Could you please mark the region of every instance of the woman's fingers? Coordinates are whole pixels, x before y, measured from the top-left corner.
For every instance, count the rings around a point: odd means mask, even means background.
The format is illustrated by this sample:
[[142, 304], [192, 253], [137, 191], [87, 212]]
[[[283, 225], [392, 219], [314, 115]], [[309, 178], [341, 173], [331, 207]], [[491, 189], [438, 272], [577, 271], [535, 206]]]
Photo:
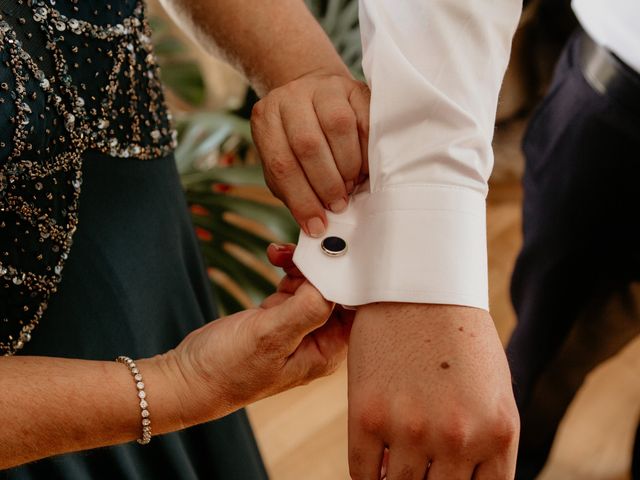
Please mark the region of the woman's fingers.
[[288, 275], [282, 278], [278, 285], [277, 290], [279, 292], [287, 294], [294, 294], [299, 287], [306, 281], [304, 277], [292, 277]]
[[334, 372], [345, 358], [348, 344], [348, 332], [345, 326], [332, 317], [327, 323], [304, 337], [295, 352], [288, 358], [286, 366], [283, 370], [287, 371], [300, 378], [301, 383], [306, 383], [317, 378], [328, 375]]
[[260, 306], [261, 308], [268, 309], [278, 306], [291, 297], [290, 293], [281, 292], [277, 292], [264, 299]]
[[293, 352], [300, 344], [304, 336], [324, 325], [332, 313], [333, 303], [326, 301], [315, 288], [305, 281], [300, 285], [292, 296], [269, 311], [272, 321], [265, 323], [270, 330], [266, 335], [274, 335], [288, 351]]
[[295, 265], [292, 260], [296, 245], [292, 244], [270, 244], [267, 249], [267, 255], [270, 262], [275, 266], [280, 267], [284, 270], [286, 274], [279, 283], [277, 289], [278, 292], [293, 294], [306, 279]]
[[303, 278], [302, 274], [293, 262], [293, 256], [296, 246], [295, 244], [279, 244], [271, 243], [267, 249], [267, 257], [272, 265], [282, 268], [288, 276]]

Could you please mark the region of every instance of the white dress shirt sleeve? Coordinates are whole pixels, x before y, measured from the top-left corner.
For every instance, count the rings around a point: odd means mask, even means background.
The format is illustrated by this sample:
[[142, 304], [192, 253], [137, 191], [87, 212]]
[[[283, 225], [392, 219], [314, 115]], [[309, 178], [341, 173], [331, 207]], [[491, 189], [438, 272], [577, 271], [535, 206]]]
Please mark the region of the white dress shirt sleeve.
[[[325, 236], [316, 240], [302, 233], [293, 261], [327, 299], [340, 304], [352, 306], [381, 301], [466, 305], [488, 310], [485, 198], [488, 190], [487, 182], [493, 165], [492, 140], [498, 95], [510, 53], [511, 42], [521, 11], [520, 0], [360, 0], [360, 24], [363, 46], [363, 68], [371, 90], [369, 153], [370, 180], [353, 194], [347, 211], [341, 214], [328, 213], [329, 225]], [[326, 236], [338, 236], [346, 241], [348, 249], [343, 256], [331, 257], [322, 252], [321, 243]]]

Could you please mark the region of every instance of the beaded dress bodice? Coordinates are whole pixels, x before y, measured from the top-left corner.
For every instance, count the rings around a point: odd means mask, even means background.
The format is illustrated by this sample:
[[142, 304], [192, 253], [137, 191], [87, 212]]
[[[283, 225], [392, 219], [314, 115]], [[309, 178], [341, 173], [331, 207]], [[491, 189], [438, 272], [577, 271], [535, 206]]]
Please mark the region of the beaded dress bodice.
[[[13, 355], [29, 341], [60, 281], [78, 222], [77, 210], [82, 182], [82, 157], [87, 150], [99, 151], [107, 157], [132, 157], [143, 160], [164, 156], [174, 150], [176, 139], [165, 104], [142, 2], [137, 0], [0, 0], [0, 353]], [[113, 195], [118, 195], [118, 185], [113, 185]]]

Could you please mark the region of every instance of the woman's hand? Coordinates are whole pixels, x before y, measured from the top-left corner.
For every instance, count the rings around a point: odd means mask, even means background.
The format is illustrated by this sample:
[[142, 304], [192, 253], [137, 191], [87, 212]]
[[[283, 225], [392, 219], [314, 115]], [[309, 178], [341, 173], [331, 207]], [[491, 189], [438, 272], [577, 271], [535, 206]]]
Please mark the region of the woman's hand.
[[368, 173], [367, 147], [368, 143], [370, 93], [366, 84], [341, 75], [312, 72], [271, 91], [253, 107], [251, 122], [253, 136], [262, 160], [266, 182], [273, 193], [285, 203], [302, 229], [311, 236], [322, 236], [326, 226], [325, 208], [337, 213], [347, 208], [348, 196]]
[[[135, 361], [143, 375], [154, 434], [163, 434], [221, 417], [253, 401], [331, 373], [345, 357], [352, 317], [324, 300], [292, 264], [293, 246], [274, 246], [268, 249], [269, 259], [287, 273], [275, 293], [259, 308], [248, 310], [213, 322], [188, 335], [178, 347], [162, 355]], [[13, 356], [0, 359], [0, 446], [0, 470], [46, 457], [132, 441], [140, 436], [140, 408], [137, 404], [131, 375], [127, 369], [116, 362], [30, 356]]]
[[292, 263], [293, 245], [271, 245], [268, 250], [269, 259], [276, 265], [283, 267], [287, 274], [280, 283], [276, 292], [265, 300], [260, 308], [247, 310], [212, 322], [188, 335], [170, 354], [177, 371], [181, 372], [183, 391], [179, 392], [183, 408], [183, 422], [188, 425], [220, 417], [257, 400], [309, 382], [314, 379], [332, 373], [345, 357], [352, 317], [344, 310], [334, 309], [334, 305], [324, 300], [318, 291], [308, 283]]

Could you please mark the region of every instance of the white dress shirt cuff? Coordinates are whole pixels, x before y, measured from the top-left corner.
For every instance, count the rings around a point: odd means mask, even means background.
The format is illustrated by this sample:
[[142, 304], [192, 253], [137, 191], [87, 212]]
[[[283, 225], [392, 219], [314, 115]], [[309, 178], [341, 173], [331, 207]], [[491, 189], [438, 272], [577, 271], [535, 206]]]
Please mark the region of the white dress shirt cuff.
[[[393, 302], [450, 304], [488, 309], [488, 298], [485, 199], [483, 195], [471, 189], [434, 185], [411, 185], [387, 186], [382, 190], [370, 193], [367, 184], [352, 196], [348, 209], [342, 214], [327, 213], [329, 222], [328, 229], [322, 238], [313, 238], [301, 233], [293, 261], [311, 283], [329, 300], [348, 307], [382, 301]], [[341, 256], [329, 256], [322, 249], [322, 240], [331, 236], [340, 237], [347, 243], [347, 251]]]

